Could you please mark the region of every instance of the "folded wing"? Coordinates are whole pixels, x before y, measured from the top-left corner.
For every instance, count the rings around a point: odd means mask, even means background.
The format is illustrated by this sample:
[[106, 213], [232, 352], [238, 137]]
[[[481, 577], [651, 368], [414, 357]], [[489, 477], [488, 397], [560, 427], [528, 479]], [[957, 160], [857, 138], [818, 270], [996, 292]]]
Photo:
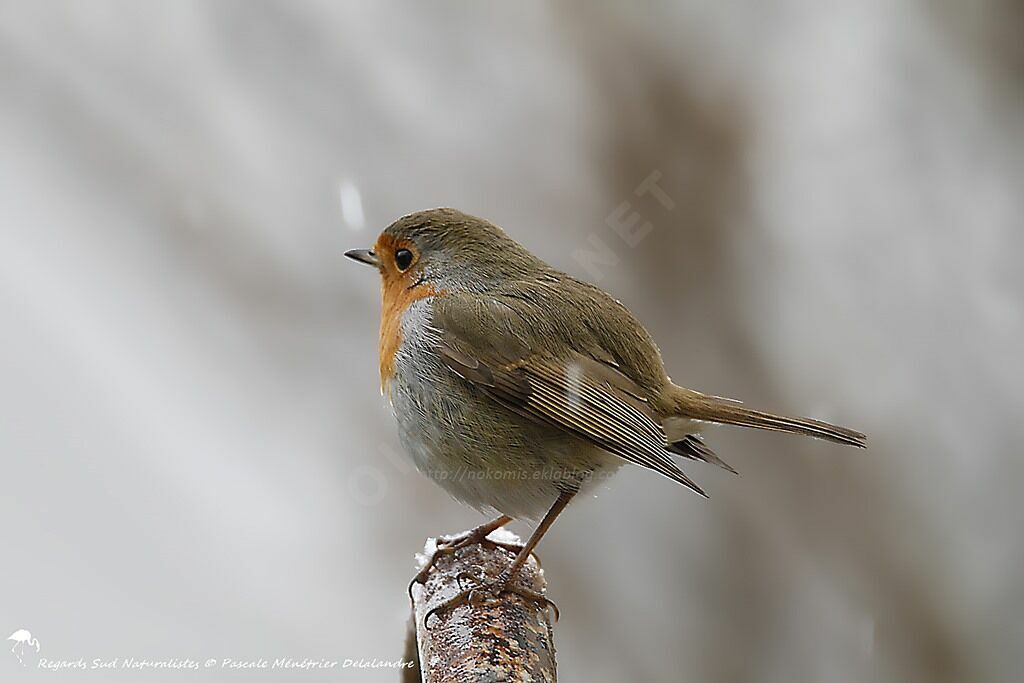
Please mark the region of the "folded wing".
[[[473, 309], [448, 306], [438, 307], [433, 324], [437, 333], [437, 353], [445, 365], [506, 408], [532, 420], [556, 427], [623, 459], [659, 473], [702, 495], [707, 495], [672, 462], [665, 433], [638, 386], [609, 363], [576, 351], [559, 355], [540, 349], [531, 349], [527, 343], [501, 331], [511, 329], [499, 319], [481, 320], [482, 310], [479, 305]], [[499, 309], [485, 312], [490, 317], [502, 315]], [[488, 324], [485, 335], [478, 333], [481, 323]], [[467, 315], [473, 316], [471, 320], [459, 319]]]

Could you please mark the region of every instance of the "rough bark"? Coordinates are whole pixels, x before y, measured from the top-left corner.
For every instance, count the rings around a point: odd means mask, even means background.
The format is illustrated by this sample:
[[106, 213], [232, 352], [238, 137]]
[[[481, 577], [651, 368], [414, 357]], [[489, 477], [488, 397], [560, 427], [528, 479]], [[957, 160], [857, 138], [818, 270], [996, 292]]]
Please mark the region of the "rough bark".
[[[486, 595], [479, 601], [450, 608], [430, 616], [429, 624], [423, 623], [430, 610], [467, 588], [494, 581], [515, 557], [510, 550], [488, 544], [477, 544], [459, 550], [455, 553], [439, 556], [424, 584], [413, 585], [413, 615], [415, 646], [418, 651], [422, 681], [432, 683], [479, 681], [556, 681], [556, 673], [553, 631], [550, 610], [513, 594], [503, 594], [497, 598]], [[521, 587], [542, 594], [546, 584], [539, 563], [532, 556], [517, 579]], [[493, 532], [491, 538], [507, 543], [520, 543], [519, 539], [507, 532]], [[426, 555], [420, 557], [421, 567], [435, 547], [432, 538], [428, 543]]]

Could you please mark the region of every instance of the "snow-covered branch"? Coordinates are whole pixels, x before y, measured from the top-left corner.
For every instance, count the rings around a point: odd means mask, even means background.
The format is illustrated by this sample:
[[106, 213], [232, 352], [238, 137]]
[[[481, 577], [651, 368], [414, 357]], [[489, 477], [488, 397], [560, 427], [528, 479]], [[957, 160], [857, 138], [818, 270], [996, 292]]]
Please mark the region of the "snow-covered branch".
[[[485, 595], [479, 600], [431, 613], [434, 608], [466, 589], [494, 581], [515, 557], [510, 550], [491, 544], [478, 544], [460, 549], [453, 554], [440, 554], [423, 584], [415, 583], [412, 588], [413, 612], [408, 648], [418, 650], [422, 682], [447, 683], [457, 681], [556, 681], [556, 672], [552, 623], [549, 609], [513, 594], [503, 594], [497, 598]], [[535, 558], [531, 558], [517, 578], [520, 586], [536, 593], [545, 591], [543, 572]], [[507, 544], [519, 544], [519, 539], [509, 532], [501, 530], [491, 533], [490, 538]], [[429, 539], [424, 555], [418, 557], [421, 567], [436, 548], [435, 539]]]

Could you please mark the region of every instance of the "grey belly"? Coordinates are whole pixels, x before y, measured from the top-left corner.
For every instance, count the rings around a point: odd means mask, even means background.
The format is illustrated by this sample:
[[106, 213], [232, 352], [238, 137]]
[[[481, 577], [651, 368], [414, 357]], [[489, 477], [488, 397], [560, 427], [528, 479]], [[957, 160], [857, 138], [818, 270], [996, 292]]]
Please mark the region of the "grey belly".
[[619, 466], [618, 459], [556, 428], [531, 421], [505, 408], [436, 361], [405, 367], [400, 358], [390, 388], [390, 396], [403, 445], [418, 469], [436, 482], [457, 499], [480, 510], [493, 510], [518, 518], [536, 519], [544, 514], [562, 490], [568, 487], [590, 488]]

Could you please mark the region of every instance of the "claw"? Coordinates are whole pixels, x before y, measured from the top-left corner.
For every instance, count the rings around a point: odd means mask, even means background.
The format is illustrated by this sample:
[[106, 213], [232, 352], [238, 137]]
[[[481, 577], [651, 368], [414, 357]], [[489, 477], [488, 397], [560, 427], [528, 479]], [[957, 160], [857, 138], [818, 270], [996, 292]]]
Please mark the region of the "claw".
[[[515, 557], [523, 550], [524, 546], [520, 544], [502, 542], [493, 540], [486, 537], [479, 541], [480, 544], [492, 548], [500, 548], [512, 553]], [[530, 555], [536, 562], [538, 566], [541, 566], [540, 558], [535, 552], [531, 552]]]
[[[443, 539], [446, 544], [438, 546], [410, 582], [407, 589], [410, 601], [414, 600], [412, 589], [415, 584], [424, 584], [438, 558], [441, 556], [455, 553], [457, 549], [464, 546], [458, 545], [450, 539]], [[439, 539], [438, 543], [442, 542]]]
[[542, 594], [524, 588], [516, 587], [510, 587], [506, 585], [498, 591], [498, 595], [509, 594], [517, 595], [525, 601], [534, 603], [545, 609], [552, 609], [554, 613], [554, 619], [556, 623], [560, 617], [560, 611], [555, 603]]
[[[442, 602], [428, 610], [424, 617], [424, 625], [429, 629], [431, 616], [438, 616], [442, 613], [463, 605], [488, 604], [484, 601], [478, 600], [474, 596], [489, 594], [493, 597], [492, 602], [499, 602], [501, 595], [515, 595], [527, 602], [531, 602], [546, 610], [553, 610], [555, 623], [560, 619], [560, 611], [555, 603], [539, 593], [518, 587], [511, 587], [499, 580], [495, 583], [462, 590], [451, 598]], [[462, 573], [458, 577], [461, 589], [461, 579], [466, 573]]]
[[[500, 548], [516, 555], [523, 549], [523, 545], [493, 540], [485, 536], [481, 537], [473, 534], [451, 537], [441, 537], [436, 541], [437, 546], [434, 552], [427, 560], [408, 585], [407, 590], [410, 600], [413, 600], [412, 589], [415, 584], [424, 584], [439, 557], [454, 553], [460, 549], [474, 544], [478, 544], [493, 548]], [[538, 566], [542, 566], [539, 556], [531, 551], [531, 556]]]
[[[410, 582], [406, 590], [411, 602], [415, 600], [412, 591], [415, 584], [425, 584], [431, 570], [439, 557], [454, 553], [460, 549], [476, 544], [480, 544], [492, 548], [501, 548], [516, 555], [524, 548], [520, 545], [493, 540], [487, 537], [491, 532], [509, 522], [511, 518], [501, 517], [495, 520], [464, 533], [452, 536], [440, 537], [435, 541], [435, 550]], [[531, 554], [540, 567], [540, 561], [536, 554]]]
[[484, 583], [471, 573], [467, 571], [463, 571], [456, 575], [455, 579], [458, 585], [461, 590], [468, 590], [463, 588], [463, 579], [471, 579], [480, 586]]
[[440, 612], [455, 608], [469, 602], [469, 598], [473, 590], [465, 590], [460, 592], [453, 597], [433, 607], [427, 611], [424, 617], [424, 626], [430, 628], [430, 621], [431, 617], [436, 615]]

